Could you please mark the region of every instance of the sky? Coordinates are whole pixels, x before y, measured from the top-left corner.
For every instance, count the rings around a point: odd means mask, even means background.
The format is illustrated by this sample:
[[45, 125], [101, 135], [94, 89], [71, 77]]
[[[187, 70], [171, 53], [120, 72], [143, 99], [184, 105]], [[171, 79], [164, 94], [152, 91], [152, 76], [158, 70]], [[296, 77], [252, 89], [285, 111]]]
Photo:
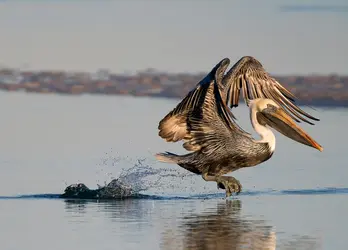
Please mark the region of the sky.
[[204, 0], [161, 0], [69, 1], [8, 1], [0, 0], [0, 29], [1, 33], [0, 52], [0, 66], [34, 70], [61, 70], [94, 72], [102, 68], [117, 73], [132, 73], [149, 68], [170, 72], [207, 72], [224, 57], [229, 57], [234, 64], [241, 56], [250, 55], [258, 59], [271, 74], [327, 74], [334, 73], [348, 75], [348, 2], [344, 0], [323, 1], [319, 0], [310, 1], [288, 0], [235, 0], [216, 0], [212, 1]]

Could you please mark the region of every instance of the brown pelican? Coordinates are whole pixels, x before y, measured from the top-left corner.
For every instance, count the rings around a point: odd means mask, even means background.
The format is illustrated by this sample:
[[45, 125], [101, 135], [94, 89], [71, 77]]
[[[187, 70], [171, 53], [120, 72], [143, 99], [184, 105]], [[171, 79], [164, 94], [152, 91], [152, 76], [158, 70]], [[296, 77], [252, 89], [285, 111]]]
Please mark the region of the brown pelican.
[[[229, 63], [229, 59], [225, 58], [217, 64], [209, 74], [167, 115], [159, 123], [159, 136], [170, 142], [184, 140], [183, 146], [186, 150], [194, 152], [183, 155], [177, 155], [169, 152], [156, 154], [156, 158], [161, 162], [175, 163], [187, 170], [197, 174], [201, 174], [204, 180], [217, 182], [218, 187], [226, 189], [226, 196], [230, 196], [232, 192], [240, 193], [242, 186], [234, 177], [224, 175], [241, 168], [255, 166], [269, 159], [275, 150], [275, 136], [269, 127], [273, 128], [288, 137], [298, 142], [315, 148], [322, 151], [322, 147], [294, 122], [288, 113], [280, 103], [289, 108], [289, 111], [299, 117], [298, 112], [312, 119], [317, 119], [309, 115], [290, 102], [288, 96], [294, 96], [268, 75], [257, 60], [251, 57], [243, 57], [224, 77], [224, 71]], [[227, 105], [233, 106], [238, 105], [237, 94], [242, 87], [246, 102], [250, 109], [250, 117], [253, 128], [260, 135], [261, 139], [257, 140], [238, 126], [234, 117]], [[248, 88], [253, 94], [251, 98], [247, 93]]]

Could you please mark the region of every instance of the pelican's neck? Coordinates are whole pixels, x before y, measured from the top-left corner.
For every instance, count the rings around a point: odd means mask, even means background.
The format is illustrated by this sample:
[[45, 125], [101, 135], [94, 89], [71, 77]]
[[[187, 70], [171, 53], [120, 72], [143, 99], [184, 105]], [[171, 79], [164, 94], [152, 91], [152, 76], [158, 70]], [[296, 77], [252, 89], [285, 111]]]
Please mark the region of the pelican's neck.
[[273, 132], [268, 128], [267, 127], [260, 124], [257, 119], [257, 113], [255, 105], [250, 108], [250, 117], [252, 125], [255, 131], [259, 134], [261, 138], [260, 140], [255, 140], [259, 143], [268, 143], [271, 151], [272, 153], [275, 149], [275, 145], [276, 141], [275, 140], [275, 136]]

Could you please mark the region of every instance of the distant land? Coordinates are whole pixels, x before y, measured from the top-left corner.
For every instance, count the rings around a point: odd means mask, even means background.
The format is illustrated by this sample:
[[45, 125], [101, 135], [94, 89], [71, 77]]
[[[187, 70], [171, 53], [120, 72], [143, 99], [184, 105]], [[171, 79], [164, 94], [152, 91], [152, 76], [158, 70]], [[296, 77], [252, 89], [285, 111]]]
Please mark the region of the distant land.
[[[0, 70], [0, 90], [7, 91], [18, 91], [44, 93], [51, 93], [71, 95], [91, 94], [108, 95], [123, 95], [142, 96], [172, 98], [183, 98], [208, 72], [192, 74], [188, 73], [180, 73], [174, 74], [159, 72], [153, 69], [148, 69], [133, 75], [119, 74], [115, 74], [111, 73], [107, 70], [102, 69], [94, 73], [78, 72], [48, 71], [26, 71], [4, 68]], [[314, 106], [339, 107], [348, 107], [348, 76], [341, 76], [334, 74], [329, 75], [285, 76], [271, 75], [300, 99], [297, 103]]]

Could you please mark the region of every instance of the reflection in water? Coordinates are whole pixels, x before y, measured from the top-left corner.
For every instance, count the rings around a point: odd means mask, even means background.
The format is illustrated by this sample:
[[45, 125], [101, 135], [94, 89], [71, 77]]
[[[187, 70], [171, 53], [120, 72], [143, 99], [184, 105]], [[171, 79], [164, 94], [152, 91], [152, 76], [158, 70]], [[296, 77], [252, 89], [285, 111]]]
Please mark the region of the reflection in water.
[[[115, 227], [122, 228], [122, 233], [119, 237], [126, 237], [131, 235], [128, 239], [133, 242], [138, 240], [136, 233], [142, 234], [154, 226], [161, 235], [160, 249], [168, 250], [191, 249], [199, 250], [202, 249], [209, 250], [215, 249], [220, 250], [251, 249], [255, 250], [278, 249], [298, 249], [303, 250], [321, 249], [318, 239], [309, 236], [295, 235], [297, 236], [286, 235], [285, 239], [281, 239], [276, 242], [276, 233], [272, 226], [267, 225], [266, 221], [249, 218], [241, 214], [241, 200], [220, 200], [216, 199], [200, 200], [147, 200], [125, 199], [127, 200], [107, 201], [101, 202], [90, 200], [65, 200], [65, 211], [70, 214], [69, 216], [74, 222], [87, 222], [91, 218], [91, 214], [98, 217], [102, 215], [110, 219], [111, 222], [115, 222]], [[204, 212], [197, 212], [203, 204], [205, 208]], [[209, 206], [213, 203], [213, 207]]]
[[[241, 207], [241, 200], [226, 200], [217, 204], [217, 210], [208, 212], [200, 215], [194, 215], [183, 218], [183, 222], [177, 231], [169, 230], [163, 234], [163, 239], [162, 248], [167, 250], [172, 249], [215, 249], [219, 250], [226, 249], [275, 249], [276, 243], [276, 237], [274, 232], [271, 227], [265, 225], [264, 221], [243, 220], [240, 215]], [[180, 240], [181, 233], [185, 239]]]
[[105, 201], [81, 200], [65, 200], [65, 208], [66, 212], [76, 214], [81, 216], [89, 212], [96, 213], [94, 212], [103, 213], [107, 217], [113, 220], [125, 222], [134, 221], [140, 221], [149, 218], [145, 218], [149, 213], [150, 208], [148, 202], [143, 200], [123, 199], [125, 200]]

